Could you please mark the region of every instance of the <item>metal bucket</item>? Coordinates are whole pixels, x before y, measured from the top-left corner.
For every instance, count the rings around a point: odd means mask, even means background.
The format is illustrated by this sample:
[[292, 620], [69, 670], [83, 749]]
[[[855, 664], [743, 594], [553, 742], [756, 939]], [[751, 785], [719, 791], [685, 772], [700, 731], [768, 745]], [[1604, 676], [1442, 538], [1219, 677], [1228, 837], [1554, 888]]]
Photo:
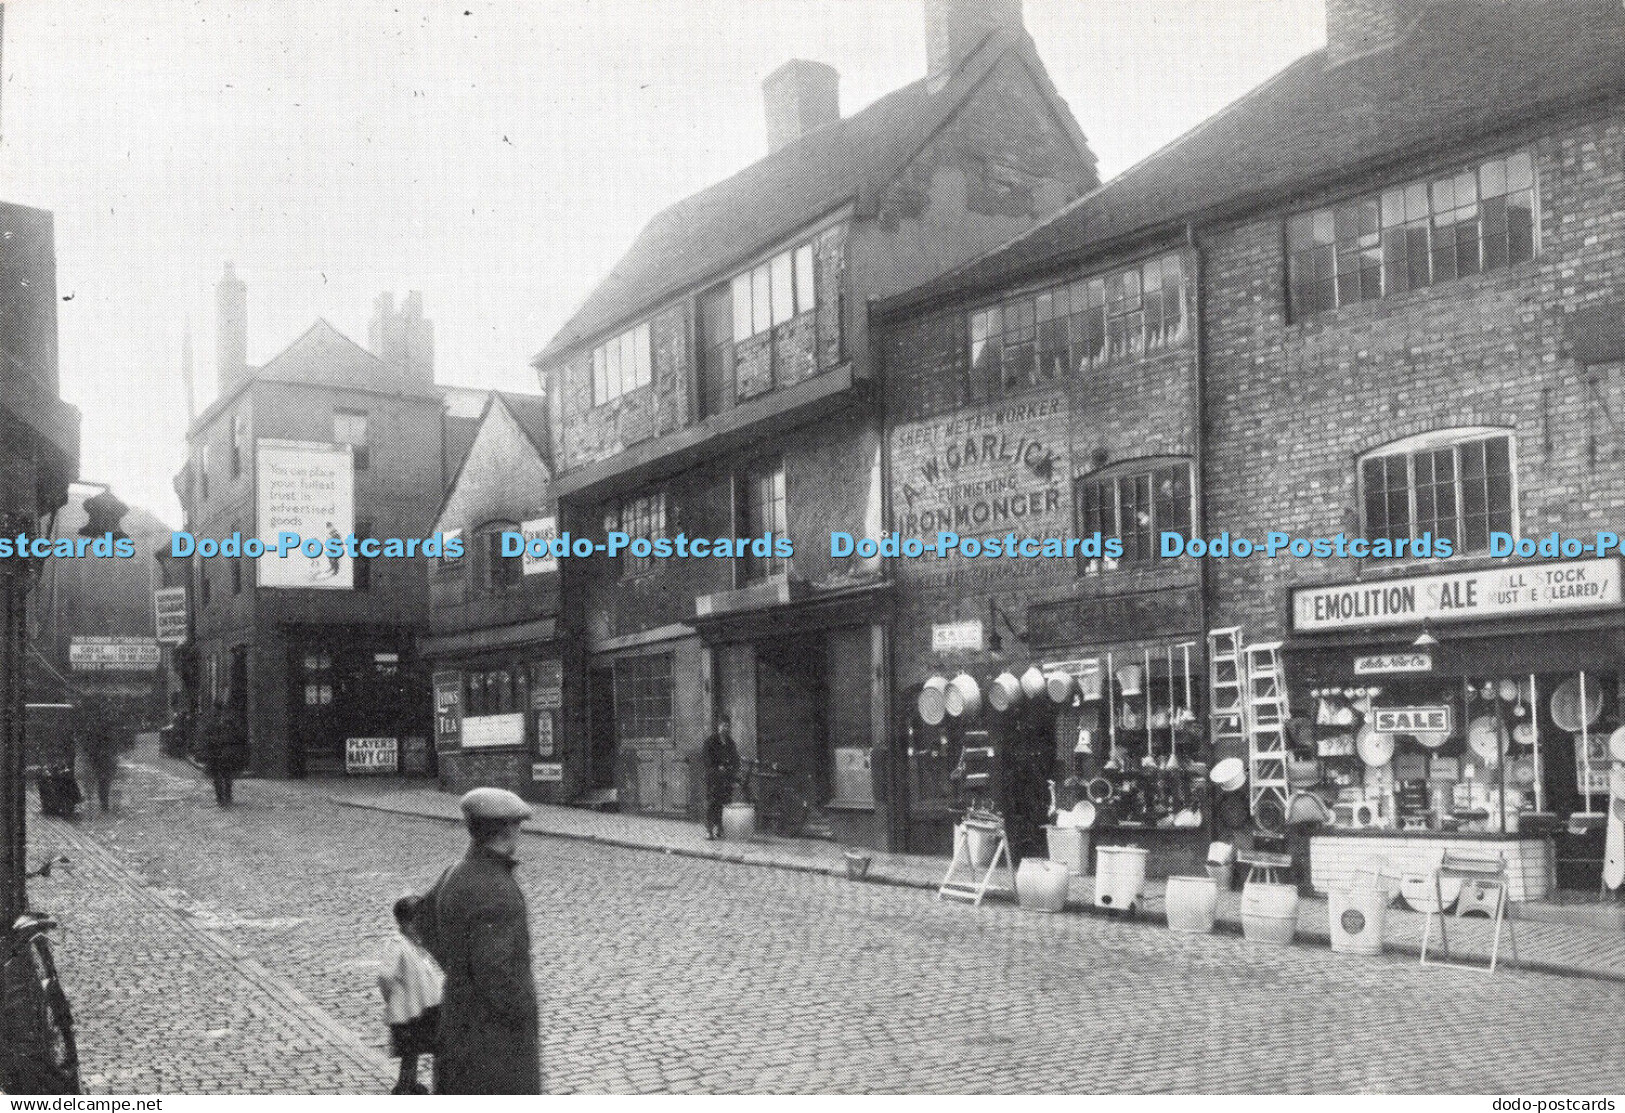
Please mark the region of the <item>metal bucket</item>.
[[1095, 889], [1095, 904], [1100, 907], [1128, 910], [1143, 897], [1148, 852], [1144, 848], [1100, 846], [1097, 850]]
[[1034, 858], [1025, 858], [1018, 869], [1015, 880], [1018, 905], [1027, 909], [1046, 912], [1059, 912], [1064, 909], [1070, 885], [1070, 872], [1063, 863]]
[[961, 672], [950, 683], [944, 695], [944, 706], [948, 715], [957, 718], [963, 716], [973, 716], [980, 710], [982, 699], [980, 687], [976, 680], [967, 673]]
[[1346, 891], [1335, 890], [1328, 894], [1332, 950], [1344, 953], [1367, 955], [1380, 955], [1383, 948], [1383, 934], [1389, 895], [1386, 888], [1358, 888]]
[[1046, 831], [1048, 846], [1048, 854], [1050, 861], [1065, 865], [1072, 874], [1082, 876], [1087, 868], [1090, 837], [1087, 831], [1074, 827], [1047, 826]]
[[946, 716], [945, 697], [949, 681], [941, 676], [933, 676], [925, 682], [917, 699], [917, 710], [922, 720], [929, 725], [940, 725]]
[[722, 828], [724, 838], [731, 841], [749, 841], [754, 838], [756, 831], [756, 810], [754, 805], [749, 803], [731, 803], [724, 806], [722, 817]]
[[1173, 876], [1167, 880], [1165, 895], [1165, 906], [1168, 926], [1172, 931], [1195, 933], [1208, 933], [1213, 930], [1216, 918], [1218, 887], [1211, 877]]
[[1045, 679], [1046, 690], [1052, 703], [1061, 704], [1068, 703], [1077, 689], [1076, 679], [1070, 674], [1062, 672], [1050, 672]]
[[1249, 941], [1278, 945], [1290, 944], [1295, 936], [1299, 898], [1296, 886], [1289, 884], [1268, 883], [1249, 880], [1243, 888], [1240, 908], [1244, 935]]

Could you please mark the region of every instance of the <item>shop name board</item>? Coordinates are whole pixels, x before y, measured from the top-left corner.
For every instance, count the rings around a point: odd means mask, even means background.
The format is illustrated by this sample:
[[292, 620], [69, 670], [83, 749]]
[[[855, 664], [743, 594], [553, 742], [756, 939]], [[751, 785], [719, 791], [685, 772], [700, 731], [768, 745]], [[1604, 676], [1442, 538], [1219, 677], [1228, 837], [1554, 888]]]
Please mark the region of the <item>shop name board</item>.
[[563, 765], [559, 763], [531, 763], [532, 780], [539, 782], [563, 782]]
[[490, 747], [523, 746], [525, 733], [523, 712], [468, 717], [462, 720], [461, 744], [464, 749]]
[[1029, 607], [1027, 616], [1028, 642], [1036, 648], [1071, 646], [1098, 646], [1121, 642], [1136, 637], [1168, 637], [1196, 632], [1200, 608], [1196, 587], [1185, 587], [1132, 595], [1070, 600]]
[[1367, 675], [1409, 673], [1430, 673], [1433, 668], [1432, 654], [1425, 652], [1402, 652], [1398, 653], [1358, 656], [1354, 658], [1353, 669], [1355, 675]]
[[71, 636], [69, 648], [69, 664], [72, 671], [154, 671], [160, 666], [161, 652], [157, 639], [138, 636], [87, 636]]
[[187, 592], [185, 587], [160, 588], [154, 592], [155, 632], [158, 643], [177, 645], [184, 643], [187, 638]]
[[1300, 631], [1336, 630], [1351, 627], [1383, 627], [1415, 625], [1425, 620], [1442, 622], [1595, 609], [1621, 605], [1620, 558], [1607, 558], [1551, 564], [1501, 567], [1388, 581], [1295, 589], [1292, 595], [1293, 630]]
[[521, 528], [525, 541], [525, 547], [522, 556], [522, 575], [528, 575], [558, 572], [558, 558], [553, 554], [552, 543], [558, 537], [557, 522], [555, 515], [521, 522]]
[[984, 647], [983, 624], [978, 618], [964, 621], [945, 623], [934, 623], [932, 629], [932, 652], [937, 653], [975, 651], [980, 651]]
[[1449, 734], [1453, 730], [1451, 709], [1449, 705], [1403, 707], [1372, 708], [1372, 729], [1378, 734]]
[[398, 771], [399, 756], [398, 739], [393, 737], [354, 737], [346, 739], [346, 772], [354, 774], [392, 774]]

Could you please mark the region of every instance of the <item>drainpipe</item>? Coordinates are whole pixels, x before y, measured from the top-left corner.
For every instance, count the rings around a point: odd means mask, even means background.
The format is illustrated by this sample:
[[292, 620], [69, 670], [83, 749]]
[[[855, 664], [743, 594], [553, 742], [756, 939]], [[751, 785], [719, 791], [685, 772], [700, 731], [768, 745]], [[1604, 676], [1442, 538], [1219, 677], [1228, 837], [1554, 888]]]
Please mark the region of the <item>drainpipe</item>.
[[[1194, 483], [1196, 490], [1196, 513], [1193, 528], [1197, 537], [1208, 537], [1207, 432], [1205, 314], [1205, 279], [1202, 250], [1192, 222], [1187, 221], [1185, 229], [1186, 246], [1192, 260], [1191, 295], [1193, 365], [1192, 388]], [[1199, 565], [1198, 614], [1202, 659], [1205, 663], [1211, 619], [1212, 566], [1210, 557], [1205, 551]], [[1211, 813], [1207, 818], [1211, 831], [1213, 819]], [[1211, 708], [1212, 692], [1207, 697]]]

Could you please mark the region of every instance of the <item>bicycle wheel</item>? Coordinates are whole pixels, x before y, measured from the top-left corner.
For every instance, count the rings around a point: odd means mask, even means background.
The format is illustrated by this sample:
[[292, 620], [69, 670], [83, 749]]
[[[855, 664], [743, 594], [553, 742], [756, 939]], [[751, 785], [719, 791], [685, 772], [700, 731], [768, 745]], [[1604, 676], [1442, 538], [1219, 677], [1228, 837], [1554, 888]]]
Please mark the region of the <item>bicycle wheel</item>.
[[69, 1092], [78, 1093], [80, 1089], [78, 1056], [71, 1009], [59, 979], [47, 939], [42, 934], [31, 941], [30, 952], [43, 989], [42, 1008], [46, 1041], [45, 1051], [52, 1067], [57, 1071], [64, 1084], [72, 1088]]

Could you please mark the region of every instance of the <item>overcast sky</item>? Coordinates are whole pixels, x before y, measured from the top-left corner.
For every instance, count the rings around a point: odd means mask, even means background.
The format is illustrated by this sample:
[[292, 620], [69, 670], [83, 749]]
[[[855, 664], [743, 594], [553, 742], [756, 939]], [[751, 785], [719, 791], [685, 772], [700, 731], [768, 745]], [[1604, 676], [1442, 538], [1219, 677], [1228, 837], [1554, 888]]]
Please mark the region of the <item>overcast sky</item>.
[[[359, 0], [7, 0], [0, 102], [0, 197], [55, 210], [59, 274], [62, 395], [83, 410], [81, 473], [178, 522], [170, 480], [184, 456], [185, 405], [178, 372], [186, 322], [194, 332], [201, 406], [214, 394], [213, 286], [228, 258], [249, 286], [249, 362], [266, 362], [321, 315], [362, 344], [375, 294], [419, 288], [435, 327], [440, 382], [533, 390], [529, 362], [655, 211], [765, 154], [759, 81], [791, 56], [825, 61], [840, 71], [843, 115], [924, 74], [922, 0], [460, 0], [444, 3]], [[1110, 178], [1324, 41], [1323, 0], [1025, 0], [1026, 21], [1040, 53]]]

